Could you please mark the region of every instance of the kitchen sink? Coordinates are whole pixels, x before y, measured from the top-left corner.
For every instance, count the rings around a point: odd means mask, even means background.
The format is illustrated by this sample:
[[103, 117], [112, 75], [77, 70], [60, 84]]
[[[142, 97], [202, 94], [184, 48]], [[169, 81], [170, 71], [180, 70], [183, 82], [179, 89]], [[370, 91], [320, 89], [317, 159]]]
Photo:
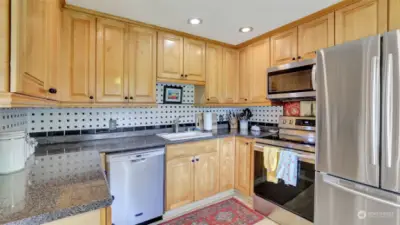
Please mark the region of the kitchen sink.
[[167, 133], [157, 134], [157, 136], [158, 136], [171, 141], [185, 140], [189, 139], [200, 138], [211, 137], [212, 135], [212, 133], [206, 133], [198, 131], [188, 131], [190, 132], [172, 133]]

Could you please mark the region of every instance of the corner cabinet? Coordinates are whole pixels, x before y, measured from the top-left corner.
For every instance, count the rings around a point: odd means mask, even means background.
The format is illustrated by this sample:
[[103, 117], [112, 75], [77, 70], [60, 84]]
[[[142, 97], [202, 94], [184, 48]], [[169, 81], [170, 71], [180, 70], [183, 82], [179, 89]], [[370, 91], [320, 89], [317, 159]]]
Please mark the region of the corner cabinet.
[[211, 44], [207, 44], [206, 51], [206, 74], [205, 97], [206, 103], [220, 103], [220, 88], [223, 84], [221, 83], [222, 75], [222, 69], [223, 59], [222, 61], [223, 48], [220, 46]]
[[359, 39], [365, 37], [378, 34], [387, 31], [388, 23], [387, 21], [388, 17], [388, 6], [387, 8], [388, 0], [362, 0], [341, 9], [335, 11], [335, 44], [341, 44], [345, 42]]
[[267, 70], [270, 66], [271, 62], [270, 61], [270, 39], [268, 38], [256, 43], [250, 46], [252, 55], [252, 60], [251, 64], [252, 70], [252, 74], [250, 78], [250, 85], [251, 103], [266, 103], [270, 101], [267, 98]]
[[235, 163], [235, 188], [242, 194], [246, 196], [250, 196], [251, 192], [252, 174], [251, 175], [252, 168], [251, 170], [252, 164], [252, 140], [240, 137], [236, 137]]
[[330, 47], [334, 45], [334, 13], [330, 13], [330, 14], [323, 16], [319, 18], [303, 24], [298, 26], [298, 53], [299, 59], [310, 59], [316, 57], [316, 51], [320, 49]]
[[61, 65], [62, 69], [62, 75], [60, 79], [62, 83], [61, 90], [62, 94], [61, 101], [66, 102], [76, 102], [89, 103], [94, 102], [95, 90], [95, 82], [96, 70], [95, 66], [96, 56], [96, 18], [93, 16], [69, 10], [64, 10], [63, 13], [62, 38], [62, 51], [61, 55], [62, 61]]
[[297, 27], [296, 27], [289, 30], [282, 32], [271, 37], [271, 62], [272, 66], [289, 63], [297, 60], [298, 53], [297, 46], [297, 39], [298, 35], [297, 31]]
[[221, 192], [233, 189], [234, 188], [235, 166], [235, 137], [227, 137], [229, 138], [224, 138], [219, 140], [219, 148], [220, 170], [220, 174], [219, 191]]
[[58, 55], [60, 40], [60, 33], [61, 11], [59, 1], [47, 0], [20, 0], [18, 1], [11, 1], [11, 7], [12, 11], [11, 16], [11, 68], [10, 91], [35, 97], [53, 99], [57, 99], [57, 82]]
[[96, 102], [128, 102], [128, 74], [126, 62], [126, 53], [125, 49], [127, 48], [125, 32], [126, 34], [126, 24], [115, 20], [105, 19], [98, 18], [97, 21], [97, 34], [96, 57], [96, 75], [97, 73], [96, 82]]

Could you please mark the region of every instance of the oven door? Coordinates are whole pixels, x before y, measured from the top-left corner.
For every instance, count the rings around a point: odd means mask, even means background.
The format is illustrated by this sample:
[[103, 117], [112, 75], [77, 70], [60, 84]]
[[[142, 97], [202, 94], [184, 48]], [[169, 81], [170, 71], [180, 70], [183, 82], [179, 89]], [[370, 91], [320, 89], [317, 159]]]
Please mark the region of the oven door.
[[[257, 143], [254, 148], [254, 205], [255, 209], [276, 222], [283, 224], [287, 223], [287, 221], [281, 221], [290, 218], [294, 218], [294, 214], [310, 222], [313, 222], [314, 216], [314, 195], [315, 161], [315, 154], [289, 149], [280, 148], [283, 151], [291, 151], [297, 153], [299, 157], [298, 165], [299, 171], [297, 186], [285, 185], [283, 181], [279, 180], [277, 184], [266, 181], [266, 170], [264, 166], [264, 157], [263, 150], [265, 145]], [[292, 215], [282, 216], [282, 210]], [[279, 213], [279, 216], [274, 215]], [[278, 209], [280, 208], [285, 210]]]
[[300, 98], [316, 97], [315, 86], [315, 59], [310, 60], [306, 60], [301, 62], [297, 62], [285, 65], [269, 68], [267, 78], [268, 93], [267, 94], [269, 99], [277, 99]]

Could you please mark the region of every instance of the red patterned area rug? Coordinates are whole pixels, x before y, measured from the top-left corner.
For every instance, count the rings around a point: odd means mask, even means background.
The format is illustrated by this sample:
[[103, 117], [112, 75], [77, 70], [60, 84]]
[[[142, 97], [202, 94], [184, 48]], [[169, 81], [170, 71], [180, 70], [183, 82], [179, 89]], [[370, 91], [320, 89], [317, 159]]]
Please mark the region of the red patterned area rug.
[[230, 199], [199, 209], [189, 213], [166, 222], [161, 223], [160, 225], [252, 225], [258, 222], [264, 218], [262, 215], [251, 209], [246, 206], [238, 200], [234, 198], [230, 198]]

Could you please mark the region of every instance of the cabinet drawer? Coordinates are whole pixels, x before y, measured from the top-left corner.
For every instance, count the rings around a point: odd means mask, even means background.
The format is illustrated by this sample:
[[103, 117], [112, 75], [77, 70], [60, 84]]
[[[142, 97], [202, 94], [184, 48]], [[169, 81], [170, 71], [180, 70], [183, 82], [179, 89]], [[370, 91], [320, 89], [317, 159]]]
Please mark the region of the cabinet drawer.
[[181, 157], [194, 156], [199, 154], [206, 153], [217, 152], [218, 150], [218, 139], [215, 139], [211, 140], [207, 140], [195, 142], [191, 142], [182, 144], [167, 145], [166, 159], [167, 161], [176, 158]]

